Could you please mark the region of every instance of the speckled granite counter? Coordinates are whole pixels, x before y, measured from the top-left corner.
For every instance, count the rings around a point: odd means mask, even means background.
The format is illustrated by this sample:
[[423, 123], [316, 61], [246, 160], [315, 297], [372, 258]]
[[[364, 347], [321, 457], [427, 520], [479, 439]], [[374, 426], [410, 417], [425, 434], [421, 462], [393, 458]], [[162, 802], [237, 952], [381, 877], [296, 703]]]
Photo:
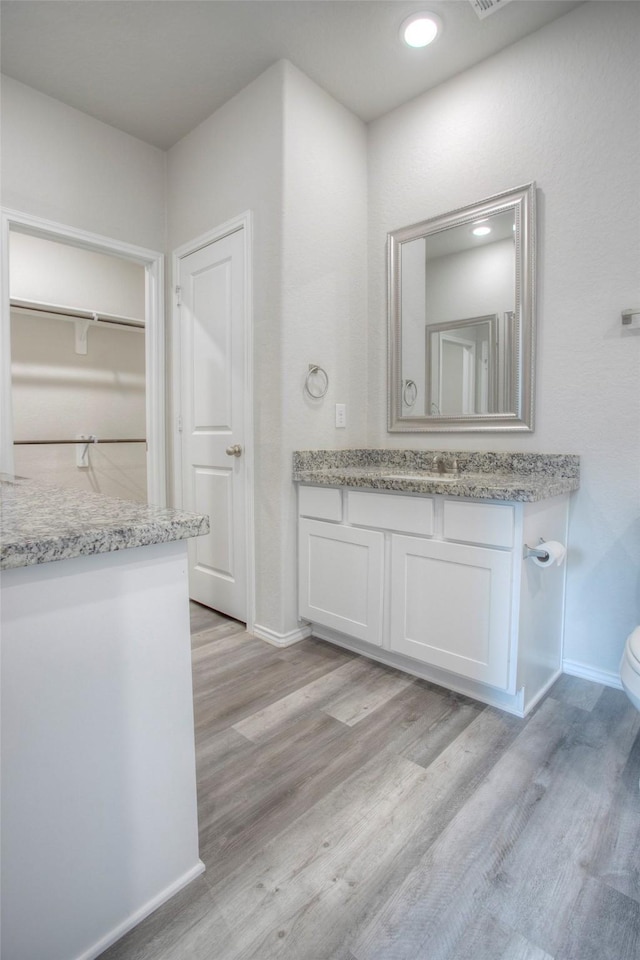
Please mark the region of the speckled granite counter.
[[206, 534], [210, 531], [208, 517], [101, 496], [97, 494], [59, 488], [32, 480], [0, 474], [1, 517], [0, 538], [0, 569], [7, 569], [185, 539]]
[[[580, 465], [578, 455], [510, 453], [476, 453], [468, 451], [353, 449], [295, 451], [293, 457], [293, 480], [300, 483], [413, 493], [434, 494], [481, 499], [534, 502], [577, 490], [579, 486]], [[441, 458], [449, 472], [441, 475], [434, 471], [434, 458]], [[458, 472], [453, 472], [455, 459]]]

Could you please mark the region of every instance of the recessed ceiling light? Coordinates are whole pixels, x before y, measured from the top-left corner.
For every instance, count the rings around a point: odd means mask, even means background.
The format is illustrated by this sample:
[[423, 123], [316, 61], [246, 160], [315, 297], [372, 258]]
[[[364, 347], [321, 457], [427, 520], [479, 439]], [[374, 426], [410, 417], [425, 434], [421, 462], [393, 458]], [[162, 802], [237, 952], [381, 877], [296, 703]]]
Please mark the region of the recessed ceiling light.
[[423, 12], [412, 15], [403, 22], [400, 31], [401, 38], [409, 47], [420, 48], [429, 45], [437, 36], [440, 33], [442, 25], [440, 19], [434, 14], [427, 12]]
[[476, 226], [472, 231], [473, 236], [481, 237], [485, 236], [491, 233], [491, 227], [487, 226]]

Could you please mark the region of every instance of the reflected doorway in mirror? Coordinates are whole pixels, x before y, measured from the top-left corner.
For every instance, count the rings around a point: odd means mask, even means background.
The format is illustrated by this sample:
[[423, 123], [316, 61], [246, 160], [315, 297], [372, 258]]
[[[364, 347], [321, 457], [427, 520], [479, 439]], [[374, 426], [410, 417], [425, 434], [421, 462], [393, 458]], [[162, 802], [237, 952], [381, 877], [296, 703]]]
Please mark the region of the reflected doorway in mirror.
[[426, 390], [429, 415], [442, 416], [464, 416], [499, 412], [499, 393], [497, 353], [499, 341], [498, 330], [499, 318], [496, 314], [440, 324], [428, 325], [426, 329]]

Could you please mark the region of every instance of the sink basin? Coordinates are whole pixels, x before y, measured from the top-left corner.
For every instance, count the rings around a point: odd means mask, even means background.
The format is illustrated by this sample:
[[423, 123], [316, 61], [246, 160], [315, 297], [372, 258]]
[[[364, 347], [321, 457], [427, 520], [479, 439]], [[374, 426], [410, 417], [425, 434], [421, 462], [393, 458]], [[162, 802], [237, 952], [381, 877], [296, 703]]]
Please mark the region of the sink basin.
[[429, 472], [399, 473], [394, 473], [390, 472], [383, 475], [383, 479], [394, 480], [405, 480], [409, 481], [422, 480], [430, 481], [440, 483], [478, 483], [485, 484], [491, 481], [493, 475], [475, 473], [446, 473], [442, 474]]
[[396, 480], [427, 480], [441, 482], [455, 482], [463, 479], [463, 475], [448, 473], [449, 474], [425, 473], [415, 473], [409, 474], [391, 473], [383, 475], [383, 479]]

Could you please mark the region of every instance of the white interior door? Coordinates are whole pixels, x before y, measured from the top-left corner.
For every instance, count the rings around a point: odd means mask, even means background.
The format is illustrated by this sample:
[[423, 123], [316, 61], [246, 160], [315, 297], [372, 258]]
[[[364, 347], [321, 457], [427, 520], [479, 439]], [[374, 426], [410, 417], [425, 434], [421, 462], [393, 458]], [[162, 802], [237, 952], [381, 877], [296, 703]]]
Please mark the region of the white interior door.
[[189, 567], [190, 595], [195, 600], [245, 622], [247, 618], [246, 547], [245, 499], [246, 495], [246, 461], [244, 456], [245, 348], [245, 272], [243, 228], [179, 258], [182, 448], [182, 497], [184, 509], [205, 513], [210, 517], [211, 533], [189, 541]]
[[439, 410], [442, 415], [453, 416], [467, 415], [474, 412], [475, 372], [475, 343], [440, 333], [440, 385]]

